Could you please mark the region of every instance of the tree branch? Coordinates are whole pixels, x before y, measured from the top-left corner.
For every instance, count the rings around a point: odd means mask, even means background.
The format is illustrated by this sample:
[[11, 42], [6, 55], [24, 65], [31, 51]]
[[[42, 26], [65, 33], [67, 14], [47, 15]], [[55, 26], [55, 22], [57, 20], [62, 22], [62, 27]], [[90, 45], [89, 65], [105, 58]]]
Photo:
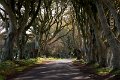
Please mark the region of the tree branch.
[[38, 13], [40, 9], [41, 0], [37, 0], [39, 1], [37, 9], [35, 13], [32, 18], [31, 22], [25, 27], [25, 30], [28, 30], [34, 21], [37, 16]]
[[65, 34], [59, 37], [55, 40], [48, 44], [49, 45], [50, 45], [57, 41], [61, 38], [67, 35], [67, 33], [68, 35], [71, 30], [72, 32], [72, 29], [70, 30]]

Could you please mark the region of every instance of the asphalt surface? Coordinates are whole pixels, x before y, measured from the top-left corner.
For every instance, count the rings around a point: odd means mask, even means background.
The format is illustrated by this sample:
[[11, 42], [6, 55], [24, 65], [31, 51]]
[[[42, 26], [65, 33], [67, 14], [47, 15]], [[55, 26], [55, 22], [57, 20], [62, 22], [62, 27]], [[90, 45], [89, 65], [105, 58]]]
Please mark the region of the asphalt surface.
[[19, 75], [15, 78], [11, 79], [12, 80], [93, 80], [95, 79], [91, 79], [88, 74], [85, 74], [81, 72], [80, 71], [79, 69], [72, 65], [72, 60], [66, 59], [62, 60], [60, 60], [52, 61], [41, 66], [39, 66], [34, 68], [29, 71], [28, 71], [23, 74]]

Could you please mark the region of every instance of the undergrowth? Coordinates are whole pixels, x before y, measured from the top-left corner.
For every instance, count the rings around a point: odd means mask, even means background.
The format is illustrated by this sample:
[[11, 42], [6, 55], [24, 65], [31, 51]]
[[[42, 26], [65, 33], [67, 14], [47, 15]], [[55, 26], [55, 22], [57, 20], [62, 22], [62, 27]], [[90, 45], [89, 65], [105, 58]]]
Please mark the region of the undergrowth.
[[91, 69], [94, 69], [95, 74], [103, 76], [109, 74], [112, 70], [112, 68], [106, 67], [102, 67], [97, 63], [93, 63], [95, 64], [91, 64], [89, 65], [93, 68]]
[[7, 76], [12, 75], [14, 75], [16, 73], [21, 72], [26, 69], [30, 67], [31, 66], [35, 65], [36, 64], [40, 64], [44, 62], [44, 61], [51, 60], [55, 60], [58, 58], [41, 58], [39, 57], [37, 58], [30, 59], [24, 60], [25, 59], [21, 60], [9, 61], [5, 61], [0, 63], [0, 80], [5, 80]]

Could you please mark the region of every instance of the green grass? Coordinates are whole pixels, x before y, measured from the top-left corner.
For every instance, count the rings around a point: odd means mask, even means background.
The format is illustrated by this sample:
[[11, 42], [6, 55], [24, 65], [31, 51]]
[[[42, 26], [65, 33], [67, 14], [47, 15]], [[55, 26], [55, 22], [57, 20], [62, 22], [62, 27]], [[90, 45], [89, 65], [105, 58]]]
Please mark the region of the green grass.
[[97, 63], [93, 63], [95, 64], [91, 64], [92, 67], [97, 69], [97, 67], [98, 69], [100, 65]]
[[107, 68], [98, 68], [96, 69], [96, 73], [99, 75], [105, 75], [109, 74], [112, 70], [113, 69], [109, 68], [105, 67]]
[[30, 59], [26, 60], [19, 60], [14, 62], [20, 66], [28, 66], [32, 64], [35, 64], [37, 61], [37, 59]]
[[80, 59], [80, 63], [82, 64], [86, 64], [86, 62], [82, 59]]
[[23, 66], [15, 68], [16, 71], [19, 72], [20, 72], [27, 68], [27, 66]]
[[49, 60], [62, 60], [62, 58], [58, 58], [50, 57], [45, 59]]
[[87, 65], [86, 62], [83, 60], [81, 60], [77, 61], [79, 60], [75, 60], [74, 59], [73, 64], [80, 66], [78, 65], [85, 64], [86, 64], [86, 67], [87, 66], [93, 70], [95, 72], [93, 73], [101, 76], [104, 76], [109, 74], [116, 75], [120, 75], [120, 69], [113, 70], [112, 68], [106, 67], [102, 67], [97, 63], [87, 63]]
[[[1, 62], [0, 65], [0, 80], [4, 80], [5, 78], [6, 76], [10, 75], [14, 75], [14, 74], [22, 71], [25, 70], [25, 69], [30, 67], [31, 66], [35, 65], [36, 64], [40, 64], [44, 61], [46, 61], [46, 59], [42, 58], [35, 58], [33, 59], [23, 60], [9, 61]], [[4, 75], [5, 77], [3, 77]]]
[[83, 64], [83, 65], [87, 63], [82, 59], [79, 60], [73, 59], [73, 64], [75, 65], [79, 65]]
[[95, 73], [102, 76], [102, 75], [106, 75], [109, 74], [112, 70], [112, 68], [104, 67], [99, 67], [101, 66], [97, 63], [92, 64], [90, 65], [95, 71]]
[[41, 63], [41, 61], [50, 61], [59, 60], [63, 60], [60, 58], [53, 58], [55, 57], [44, 58], [38, 57], [37, 60], [38, 63]]
[[0, 64], [0, 74], [3, 75], [8, 75], [12, 73], [14, 73], [14, 68], [18, 66], [18, 65], [11, 61], [6, 61], [1, 63]]
[[5, 80], [5, 77], [1, 75], [0, 76], [0, 80]]
[[111, 73], [115, 75], [120, 75], [120, 69], [113, 69], [115, 70], [111, 70]]

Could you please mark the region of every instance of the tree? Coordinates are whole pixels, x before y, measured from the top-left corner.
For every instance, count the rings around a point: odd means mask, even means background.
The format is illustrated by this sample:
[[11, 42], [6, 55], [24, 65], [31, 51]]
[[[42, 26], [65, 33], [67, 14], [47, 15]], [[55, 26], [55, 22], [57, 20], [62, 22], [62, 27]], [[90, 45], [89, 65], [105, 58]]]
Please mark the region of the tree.
[[[22, 0], [24, 1], [19, 1], [11, 0], [13, 1], [5, 0], [1, 0], [0, 3], [3, 7], [6, 13], [8, 14], [9, 18], [9, 27], [6, 40], [5, 43], [5, 51], [6, 55], [5, 60], [12, 60], [13, 58], [12, 54], [14, 43], [14, 42], [22, 40], [22, 37], [24, 33], [25, 33], [27, 29], [29, 29], [32, 24], [32, 23], [36, 17], [38, 12], [39, 12], [39, 11], [41, 0], [37, 1], [38, 0], [34, 1], [30, 0], [28, 1]], [[18, 46], [19, 48], [21, 53], [20, 54], [20, 58], [24, 57], [22, 56], [22, 52], [19, 45]], [[36, 10], [36, 5], [38, 1], [37, 9]], [[16, 39], [18, 40], [15, 40]]]
[[35, 40], [36, 42], [34, 43], [38, 44], [38, 46], [39, 52], [44, 53], [43, 51], [46, 51], [47, 45], [49, 45], [60, 39], [62, 37], [66, 35], [67, 33], [62, 35], [58, 37], [58, 33], [62, 31], [64, 28], [70, 24], [70, 22], [65, 22], [64, 18], [66, 9], [67, 8], [67, 4], [62, 2], [61, 0], [61, 2], [57, 1], [48, 1], [44, 0], [42, 4], [41, 3], [41, 8], [37, 18], [36, 17], [35, 25], [33, 26], [37, 26], [33, 28], [34, 33], [33, 31], [34, 35], [35, 33]]
[[107, 21], [104, 14], [104, 10], [102, 4], [100, 2], [96, 2], [97, 10], [98, 10], [98, 14], [102, 27], [108, 42], [112, 50], [113, 54], [113, 68], [119, 68], [119, 60], [120, 58], [119, 53], [120, 51], [119, 46], [120, 46], [119, 42], [115, 37], [113, 33], [111, 31], [107, 23]]

